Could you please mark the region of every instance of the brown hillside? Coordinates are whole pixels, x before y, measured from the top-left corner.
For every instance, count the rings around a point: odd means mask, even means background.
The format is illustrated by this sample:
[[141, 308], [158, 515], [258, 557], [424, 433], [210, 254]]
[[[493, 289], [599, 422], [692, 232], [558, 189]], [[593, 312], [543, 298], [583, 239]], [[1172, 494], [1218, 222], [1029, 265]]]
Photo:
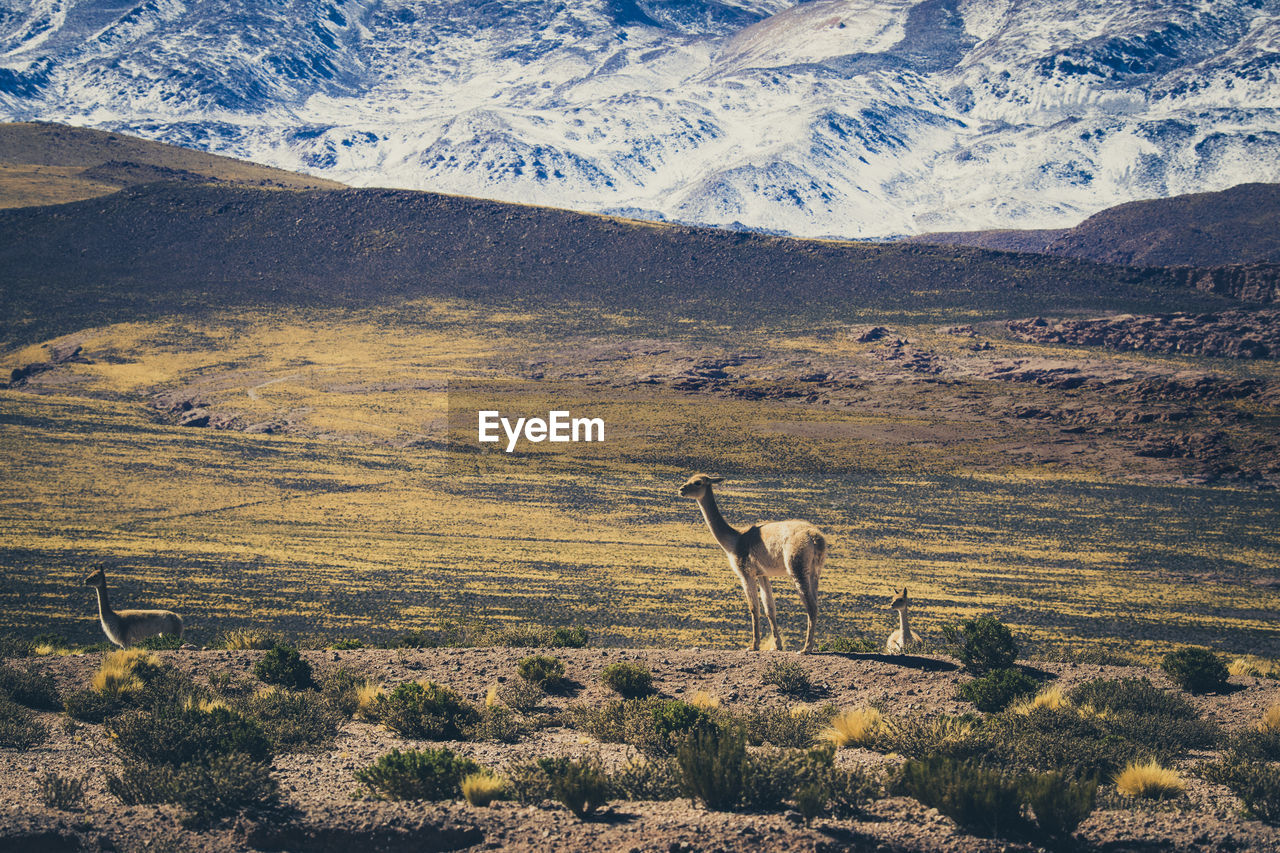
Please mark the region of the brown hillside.
[[331, 189], [343, 186], [335, 182], [121, 134], [48, 123], [0, 123], [0, 208], [58, 204], [103, 196], [128, 186], [159, 181], [221, 182], [258, 187], [300, 189]]
[[907, 243], [968, 246], [1010, 251], [1031, 251], [1104, 263], [1149, 267], [1212, 267], [1280, 262], [1280, 184], [1244, 184], [1219, 192], [1200, 193], [1125, 204], [1104, 210], [1069, 230], [1009, 230], [937, 233], [908, 238]]

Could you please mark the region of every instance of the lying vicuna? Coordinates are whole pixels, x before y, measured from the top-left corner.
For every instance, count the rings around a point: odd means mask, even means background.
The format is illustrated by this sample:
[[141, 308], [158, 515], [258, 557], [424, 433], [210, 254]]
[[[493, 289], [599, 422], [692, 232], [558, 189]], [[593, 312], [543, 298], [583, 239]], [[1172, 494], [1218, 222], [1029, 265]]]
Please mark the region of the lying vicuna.
[[100, 567], [85, 579], [84, 585], [96, 587], [101, 625], [108, 639], [116, 645], [125, 648], [148, 637], [160, 635], [173, 635], [180, 638], [183, 630], [182, 619], [175, 613], [165, 610], [112, 610], [109, 604], [104, 568]]
[[922, 643], [921, 637], [910, 628], [907, 613], [909, 603], [907, 594], [907, 590], [904, 586], [900, 591], [895, 590], [889, 608], [899, 611], [900, 623], [899, 629], [891, 633], [886, 642], [885, 652], [892, 654], [901, 654], [911, 647]]

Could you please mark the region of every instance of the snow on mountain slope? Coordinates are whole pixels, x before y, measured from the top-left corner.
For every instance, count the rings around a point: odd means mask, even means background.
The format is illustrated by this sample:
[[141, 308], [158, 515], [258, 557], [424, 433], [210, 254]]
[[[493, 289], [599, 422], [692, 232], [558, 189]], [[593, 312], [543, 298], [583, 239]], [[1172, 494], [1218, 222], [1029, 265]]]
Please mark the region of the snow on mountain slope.
[[817, 236], [879, 237], [928, 231], [1066, 226], [1117, 202], [1223, 188], [1246, 181], [1280, 181], [1280, 0], [609, 0], [241, 0], [0, 0], [0, 119], [60, 121], [114, 129], [363, 185], [417, 188], [584, 209]]

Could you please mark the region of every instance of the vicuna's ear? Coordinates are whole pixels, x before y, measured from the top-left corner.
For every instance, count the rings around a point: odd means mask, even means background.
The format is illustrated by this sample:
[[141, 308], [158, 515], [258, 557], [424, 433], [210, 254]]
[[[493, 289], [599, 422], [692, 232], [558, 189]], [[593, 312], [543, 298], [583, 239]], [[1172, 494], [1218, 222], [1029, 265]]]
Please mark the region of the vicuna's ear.
[[708, 477], [708, 481], [712, 484], [716, 484], [724, 482], [726, 478], [720, 477]]
[[901, 591], [901, 593], [903, 597], [907, 597], [907, 588], [904, 586]]

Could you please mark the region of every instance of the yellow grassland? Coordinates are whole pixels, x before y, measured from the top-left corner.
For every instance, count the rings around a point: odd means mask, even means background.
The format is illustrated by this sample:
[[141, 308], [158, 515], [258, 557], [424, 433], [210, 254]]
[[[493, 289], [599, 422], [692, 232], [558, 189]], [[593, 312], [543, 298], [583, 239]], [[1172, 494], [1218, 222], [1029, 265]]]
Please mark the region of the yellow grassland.
[[[493, 383], [546, 341], [537, 312], [485, 313], [460, 303], [439, 301], [391, 317], [372, 311], [171, 320], [93, 328], [76, 337], [95, 361], [63, 368], [70, 381], [41, 392], [0, 390], [1, 603], [14, 629], [95, 639], [92, 595], [78, 585], [91, 561], [109, 560], [118, 604], [179, 610], [199, 642], [239, 627], [331, 636], [370, 636], [463, 618], [498, 623], [580, 623], [606, 642], [726, 647], [746, 642], [746, 622], [738, 588], [691, 502], [677, 499], [674, 488], [694, 469], [729, 474], [720, 502], [731, 522], [806, 516], [828, 532], [833, 546], [822, 582], [823, 634], [886, 634], [894, 625], [886, 596], [895, 585], [911, 588], [915, 629], [936, 645], [944, 622], [985, 612], [999, 613], [1027, 641], [1108, 648], [1152, 660], [1176, 641], [1209, 641], [1242, 654], [1280, 652], [1280, 631], [1273, 621], [1280, 590], [1255, 582], [1280, 560], [1274, 496], [1209, 488], [1141, 487], [1091, 471], [999, 465], [997, 440], [977, 429], [963, 441], [876, 441], [842, 429], [899, 425], [894, 414], [847, 413], [778, 402], [703, 398], [662, 388]], [[520, 454], [444, 452], [446, 437], [465, 442], [470, 426], [458, 413], [493, 396], [512, 411], [556, 404], [604, 417], [611, 431], [605, 444], [525, 447]], [[247, 422], [288, 417], [302, 432], [268, 435], [167, 425], [147, 403], [154, 392], [184, 385]], [[779, 606], [790, 645], [804, 622], [793, 589], [779, 584]], [[42, 347], [4, 354], [4, 369], [41, 359]], [[811, 349], [849, 344], [817, 336], [778, 344]], [[921, 422], [918, 413], [900, 418], [903, 428]]]

